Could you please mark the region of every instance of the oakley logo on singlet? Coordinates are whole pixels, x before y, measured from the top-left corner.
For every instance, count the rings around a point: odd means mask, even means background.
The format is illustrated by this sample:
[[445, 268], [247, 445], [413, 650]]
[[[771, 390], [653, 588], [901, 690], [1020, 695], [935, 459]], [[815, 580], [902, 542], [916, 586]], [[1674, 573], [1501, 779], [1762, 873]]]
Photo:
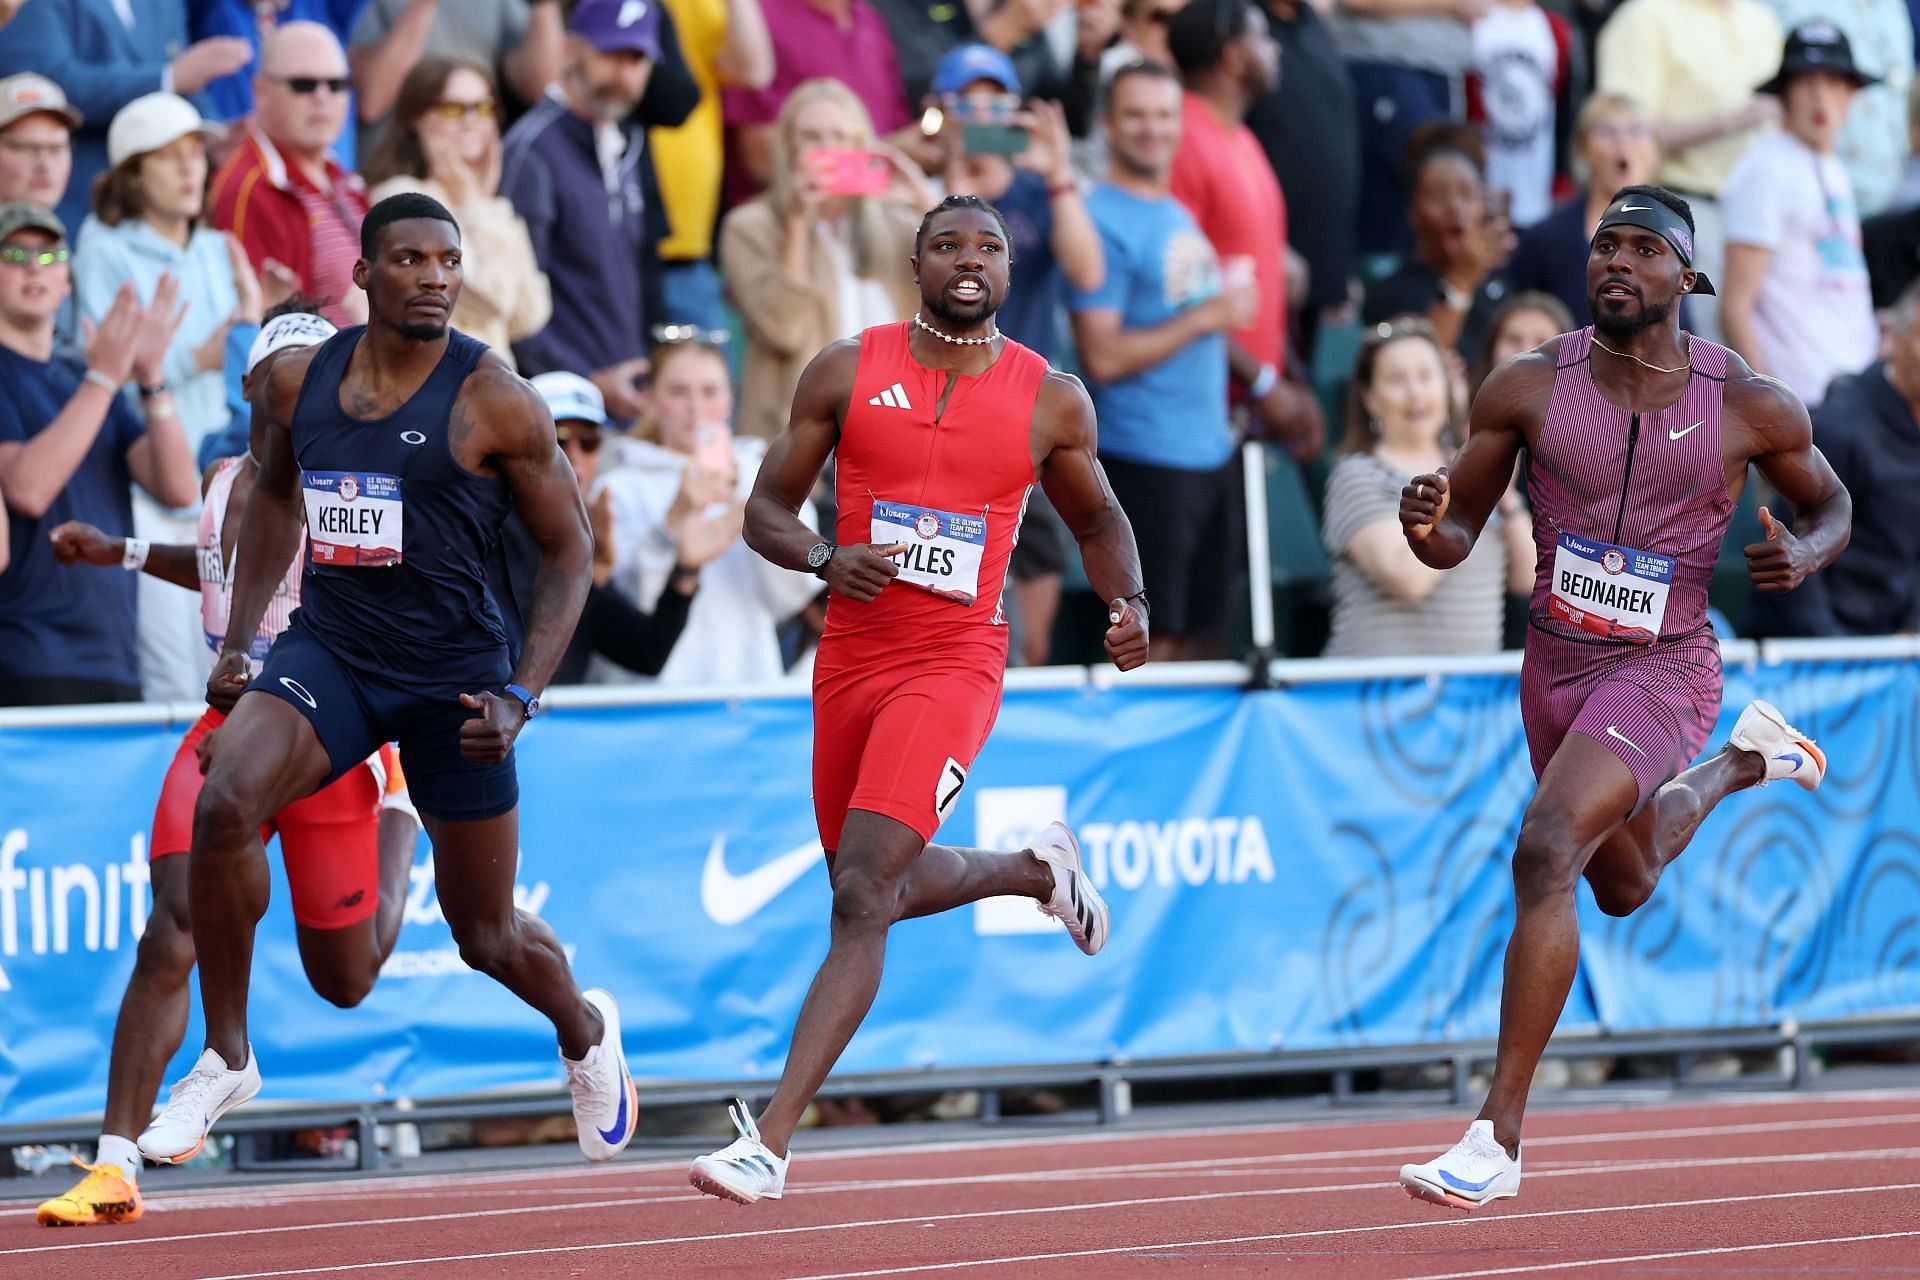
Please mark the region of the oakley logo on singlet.
[[901, 569], [897, 580], [970, 607], [976, 599], [987, 531], [986, 516], [954, 513], [935, 509], [877, 500], [872, 507], [871, 540], [876, 545], [905, 544], [907, 550], [894, 559]]
[[1631, 643], [1651, 644], [1660, 634], [1675, 565], [1675, 558], [1583, 539], [1562, 532], [1557, 541], [1548, 607], [1550, 614], [1598, 637]]
[[427, 438], [425, 434], [416, 430], [409, 430], [401, 433], [399, 438], [405, 443], [415, 445], [425, 444]]
[[1675, 430], [1669, 427], [1669, 441], [1677, 441], [1690, 433], [1704, 424], [1704, 420], [1700, 420], [1681, 430]]
[[893, 386], [870, 398], [868, 403], [874, 406], [904, 409], [912, 409], [905, 387], [897, 381]]
[[280, 684], [311, 708], [317, 709], [317, 701], [304, 686], [297, 681], [289, 677], [280, 677]]
[[341, 567], [389, 567], [401, 564], [403, 539], [403, 507], [400, 477], [378, 473], [322, 471], [307, 471], [301, 476], [309, 537], [309, 563]]

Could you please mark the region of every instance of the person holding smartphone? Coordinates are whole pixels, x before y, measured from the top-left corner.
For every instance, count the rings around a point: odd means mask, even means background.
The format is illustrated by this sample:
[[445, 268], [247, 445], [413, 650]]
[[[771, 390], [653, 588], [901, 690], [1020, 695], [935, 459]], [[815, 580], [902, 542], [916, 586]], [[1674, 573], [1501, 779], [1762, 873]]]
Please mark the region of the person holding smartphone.
[[771, 184], [766, 192], [729, 213], [720, 228], [720, 265], [726, 288], [741, 316], [747, 339], [737, 426], [745, 434], [771, 440], [783, 427], [793, 392], [809, 358], [828, 342], [909, 316], [917, 303], [911, 279], [897, 269], [910, 256], [920, 211], [935, 201], [920, 170], [897, 148], [877, 140], [867, 110], [845, 83], [820, 77], [800, 84], [782, 105], [776, 130]]

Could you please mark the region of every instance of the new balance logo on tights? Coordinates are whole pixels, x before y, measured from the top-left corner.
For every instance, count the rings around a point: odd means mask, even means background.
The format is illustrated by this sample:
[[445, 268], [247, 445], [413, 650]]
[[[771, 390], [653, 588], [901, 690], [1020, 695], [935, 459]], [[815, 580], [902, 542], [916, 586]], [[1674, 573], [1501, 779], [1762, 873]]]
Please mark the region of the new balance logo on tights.
[[896, 382], [892, 387], [882, 391], [879, 395], [870, 398], [868, 403], [875, 406], [904, 409], [912, 409], [906, 390], [901, 383]]

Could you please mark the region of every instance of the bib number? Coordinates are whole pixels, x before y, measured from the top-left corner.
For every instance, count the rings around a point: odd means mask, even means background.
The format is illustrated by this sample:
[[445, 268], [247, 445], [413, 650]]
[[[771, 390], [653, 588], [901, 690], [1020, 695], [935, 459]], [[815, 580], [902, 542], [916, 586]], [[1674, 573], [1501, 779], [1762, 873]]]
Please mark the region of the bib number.
[[904, 544], [908, 549], [894, 560], [902, 569], [896, 580], [971, 607], [978, 595], [978, 582], [986, 540], [986, 521], [983, 515], [958, 514], [893, 502], [874, 501], [871, 520], [871, 541], [876, 545]]
[[1597, 637], [1634, 644], [1652, 644], [1660, 635], [1675, 565], [1673, 557], [1586, 540], [1562, 532], [1557, 541], [1548, 606], [1548, 614]]
[[337, 567], [392, 567], [402, 563], [403, 507], [400, 477], [377, 473], [307, 471], [301, 476], [309, 539], [309, 564]]

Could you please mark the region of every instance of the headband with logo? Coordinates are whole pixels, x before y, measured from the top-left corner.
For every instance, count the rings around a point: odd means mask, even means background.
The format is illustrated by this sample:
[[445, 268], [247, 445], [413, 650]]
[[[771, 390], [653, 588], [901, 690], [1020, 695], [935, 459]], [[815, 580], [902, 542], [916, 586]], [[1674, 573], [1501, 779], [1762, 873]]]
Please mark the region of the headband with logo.
[[335, 326], [320, 316], [307, 313], [294, 312], [281, 315], [267, 322], [254, 340], [248, 355], [247, 366], [249, 374], [270, 354], [289, 347], [314, 345], [325, 341], [336, 334]]
[[[1641, 194], [1629, 194], [1618, 197], [1603, 214], [1596, 229], [1595, 236], [1612, 226], [1629, 225], [1658, 234], [1672, 246], [1684, 265], [1691, 269], [1693, 264], [1693, 238], [1684, 218], [1661, 201]], [[1715, 295], [1715, 288], [1705, 272], [1697, 272], [1692, 294]]]

